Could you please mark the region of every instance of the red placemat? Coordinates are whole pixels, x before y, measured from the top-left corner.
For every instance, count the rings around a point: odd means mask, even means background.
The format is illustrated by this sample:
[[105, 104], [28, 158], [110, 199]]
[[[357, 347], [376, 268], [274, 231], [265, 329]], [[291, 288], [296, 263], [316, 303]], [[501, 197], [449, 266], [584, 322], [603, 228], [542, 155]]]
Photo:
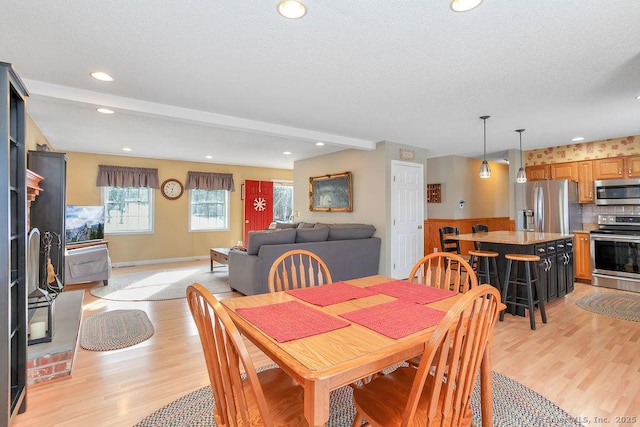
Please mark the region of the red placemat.
[[336, 283], [291, 290], [287, 290], [286, 293], [309, 303], [320, 306], [325, 306], [359, 298], [362, 298], [378, 294], [376, 292], [365, 288], [354, 286], [344, 282], [336, 282]]
[[319, 334], [348, 326], [349, 322], [341, 320], [296, 301], [287, 302], [249, 308], [237, 308], [236, 312], [271, 337], [280, 342], [284, 342]]
[[457, 295], [456, 291], [450, 291], [419, 284], [415, 284], [404, 280], [397, 280], [367, 287], [367, 289], [380, 293], [402, 299], [406, 299], [418, 304], [426, 304]]
[[439, 323], [445, 315], [445, 312], [411, 302], [403, 299], [400, 299], [392, 302], [381, 304], [350, 312], [341, 314], [340, 316], [352, 321], [391, 338], [398, 339], [435, 325]]

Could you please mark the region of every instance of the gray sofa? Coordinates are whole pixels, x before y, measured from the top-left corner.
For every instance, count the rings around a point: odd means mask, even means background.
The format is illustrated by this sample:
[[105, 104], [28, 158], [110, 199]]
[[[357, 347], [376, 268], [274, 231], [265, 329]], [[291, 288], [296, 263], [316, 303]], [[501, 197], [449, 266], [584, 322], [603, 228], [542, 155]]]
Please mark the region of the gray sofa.
[[295, 249], [304, 249], [316, 253], [327, 265], [334, 281], [338, 281], [378, 274], [381, 239], [373, 236], [375, 229], [372, 225], [360, 224], [315, 224], [301, 223], [298, 227], [254, 232], [249, 232], [246, 252], [232, 248], [229, 254], [229, 284], [232, 289], [247, 295], [268, 293], [268, 273], [274, 261], [285, 252]]

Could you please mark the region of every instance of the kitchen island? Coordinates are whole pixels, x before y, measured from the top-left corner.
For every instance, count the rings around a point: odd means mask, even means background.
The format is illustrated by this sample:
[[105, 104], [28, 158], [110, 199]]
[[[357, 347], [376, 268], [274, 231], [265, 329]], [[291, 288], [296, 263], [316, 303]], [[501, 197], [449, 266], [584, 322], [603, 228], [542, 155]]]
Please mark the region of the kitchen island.
[[[543, 295], [544, 301], [550, 302], [569, 293], [574, 290], [574, 269], [573, 234], [518, 231], [491, 231], [447, 236], [447, 238], [463, 241], [471, 241], [480, 242], [482, 250], [496, 251], [499, 255], [497, 262], [500, 278], [500, 282], [504, 284], [504, 273], [506, 269], [506, 261], [503, 255], [511, 253], [538, 255], [540, 259], [537, 271]], [[518, 271], [518, 276], [524, 273]]]

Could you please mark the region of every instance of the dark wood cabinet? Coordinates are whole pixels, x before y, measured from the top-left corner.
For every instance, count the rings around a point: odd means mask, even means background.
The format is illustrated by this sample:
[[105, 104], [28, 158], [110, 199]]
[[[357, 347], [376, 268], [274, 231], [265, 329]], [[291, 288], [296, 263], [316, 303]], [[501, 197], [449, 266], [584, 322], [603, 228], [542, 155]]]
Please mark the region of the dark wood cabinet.
[[[31, 227], [38, 227], [42, 236], [46, 231], [54, 233], [59, 236], [60, 241], [56, 238], [52, 239], [50, 258], [57, 276], [64, 284], [65, 226], [66, 180], [67, 157], [66, 153], [39, 151], [29, 151], [27, 157], [27, 165], [30, 170], [40, 175], [44, 178], [39, 184], [43, 191], [31, 204], [30, 213]], [[39, 277], [47, 277], [44, 273], [47, 263], [47, 259], [41, 259], [41, 269], [43, 274]]]
[[9, 425], [12, 418], [16, 413], [25, 411], [26, 405], [27, 318], [26, 257], [27, 233], [26, 208], [26, 151], [25, 146], [26, 124], [25, 100], [28, 95], [25, 87], [9, 63], [0, 63], [0, 143], [3, 147], [0, 151], [0, 162], [3, 172], [0, 176], [0, 186], [3, 192], [3, 208], [0, 212], [0, 273], [3, 282], [0, 291], [0, 382], [0, 392], [2, 403], [0, 411], [0, 425]]

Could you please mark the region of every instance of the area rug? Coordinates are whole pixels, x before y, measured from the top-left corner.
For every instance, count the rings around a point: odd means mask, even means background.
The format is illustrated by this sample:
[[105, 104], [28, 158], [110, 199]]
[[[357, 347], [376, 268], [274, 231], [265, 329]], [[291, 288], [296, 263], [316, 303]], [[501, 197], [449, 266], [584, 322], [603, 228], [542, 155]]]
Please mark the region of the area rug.
[[[493, 426], [506, 427], [520, 426], [531, 427], [551, 426], [555, 427], [566, 426], [580, 426], [573, 417], [553, 403], [537, 393], [514, 380], [493, 371]], [[212, 414], [213, 400], [210, 387], [206, 386], [190, 393], [165, 406], [137, 423], [134, 427], [171, 426], [193, 426], [201, 427], [217, 426]], [[352, 389], [347, 386], [331, 392], [330, 398], [330, 418], [327, 425], [334, 427], [351, 427], [355, 414], [355, 410], [352, 400]], [[473, 417], [475, 425], [480, 426], [482, 421], [480, 411], [480, 386], [477, 382], [472, 397]]]
[[120, 349], [135, 345], [148, 339], [154, 334], [154, 328], [145, 311], [134, 309], [132, 310], [115, 310], [97, 314], [87, 318], [82, 324], [81, 329], [81, 333], [80, 344], [82, 348], [94, 351], [107, 351]]
[[193, 283], [200, 283], [215, 294], [231, 292], [228, 282], [228, 276], [223, 274], [210, 272], [209, 267], [199, 267], [150, 271], [115, 277], [110, 279], [107, 286], [98, 285], [90, 289], [90, 293], [99, 298], [122, 301], [151, 301], [186, 298], [186, 288]]
[[640, 322], [640, 295], [627, 294], [623, 293], [592, 293], [581, 298], [575, 303], [580, 307], [594, 313], [631, 321]]

